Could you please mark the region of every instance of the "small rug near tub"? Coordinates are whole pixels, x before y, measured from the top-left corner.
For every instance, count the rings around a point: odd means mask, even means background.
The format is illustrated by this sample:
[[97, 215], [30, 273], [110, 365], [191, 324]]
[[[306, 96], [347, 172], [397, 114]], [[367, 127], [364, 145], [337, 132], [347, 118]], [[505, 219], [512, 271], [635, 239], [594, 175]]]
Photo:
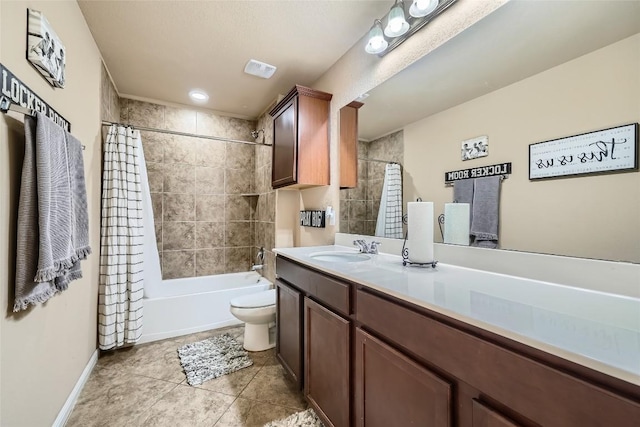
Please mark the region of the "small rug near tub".
[[183, 368], [187, 377], [187, 382], [192, 386], [199, 385], [208, 380], [216, 378], [234, 372], [252, 365], [253, 363], [246, 350], [230, 334], [226, 333], [212, 338], [178, 347], [178, 354]]
[[317, 416], [313, 410], [310, 408], [304, 411], [298, 412], [286, 418], [268, 423], [262, 427], [324, 427], [324, 425]]

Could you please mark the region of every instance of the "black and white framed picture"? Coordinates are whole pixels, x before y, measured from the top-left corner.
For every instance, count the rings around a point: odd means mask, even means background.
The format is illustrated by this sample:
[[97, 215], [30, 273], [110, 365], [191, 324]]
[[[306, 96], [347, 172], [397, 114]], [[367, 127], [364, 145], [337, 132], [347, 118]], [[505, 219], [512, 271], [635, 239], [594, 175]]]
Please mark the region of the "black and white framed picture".
[[488, 138], [489, 137], [485, 136], [478, 137], [462, 141], [461, 146], [461, 159], [464, 161], [478, 158], [488, 156]]
[[31, 9], [27, 9], [28, 22], [27, 25], [27, 59], [43, 76], [53, 87], [64, 88], [65, 82], [65, 73], [66, 53], [65, 48], [61, 41], [47, 20], [41, 12]]
[[625, 125], [581, 134], [532, 144], [529, 145], [529, 180], [569, 176], [583, 175], [597, 173], [606, 173], [632, 171], [638, 171], [638, 148], [639, 142], [638, 133], [638, 122]]

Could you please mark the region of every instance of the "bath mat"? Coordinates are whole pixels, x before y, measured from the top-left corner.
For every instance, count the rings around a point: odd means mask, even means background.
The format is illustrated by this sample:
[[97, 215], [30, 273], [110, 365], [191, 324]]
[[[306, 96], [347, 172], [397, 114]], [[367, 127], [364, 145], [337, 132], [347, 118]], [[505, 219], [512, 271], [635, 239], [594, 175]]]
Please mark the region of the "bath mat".
[[263, 426], [265, 427], [324, 427], [324, 425], [317, 416], [313, 410], [310, 408], [304, 411], [298, 412], [286, 418], [268, 423]]
[[230, 334], [226, 333], [209, 339], [181, 346], [178, 350], [180, 361], [187, 377], [187, 382], [192, 386], [199, 385], [208, 380], [222, 376], [252, 365], [253, 363], [247, 352]]

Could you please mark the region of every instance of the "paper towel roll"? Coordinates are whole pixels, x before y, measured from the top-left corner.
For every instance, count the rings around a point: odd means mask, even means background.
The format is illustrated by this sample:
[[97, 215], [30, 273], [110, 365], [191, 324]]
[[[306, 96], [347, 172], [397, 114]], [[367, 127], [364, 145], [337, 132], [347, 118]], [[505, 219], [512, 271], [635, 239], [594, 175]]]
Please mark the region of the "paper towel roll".
[[408, 202], [408, 245], [409, 251], [408, 255], [409, 261], [417, 263], [430, 263], [434, 261], [433, 229], [434, 229], [434, 208], [432, 202]]
[[469, 245], [470, 229], [470, 204], [466, 203], [446, 203], [445, 206], [444, 239], [444, 243], [463, 245]]

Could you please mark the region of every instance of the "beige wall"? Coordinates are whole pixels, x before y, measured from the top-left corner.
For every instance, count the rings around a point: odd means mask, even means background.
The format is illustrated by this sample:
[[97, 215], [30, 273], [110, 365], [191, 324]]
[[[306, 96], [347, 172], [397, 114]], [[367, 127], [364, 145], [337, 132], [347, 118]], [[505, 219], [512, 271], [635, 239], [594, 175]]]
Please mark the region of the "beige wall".
[[[300, 191], [300, 209], [319, 209], [331, 205], [339, 211], [339, 109], [396, 74], [506, 3], [508, 0], [460, 0], [447, 11], [383, 58], [364, 53], [364, 37], [358, 42], [317, 81], [313, 84], [313, 88], [333, 94], [330, 110], [330, 150], [331, 186], [315, 188]], [[298, 227], [294, 234], [298, 237], [296, 246], [305, 246], [329, 244], [334, 243], [334, 234], [339, 228], [338, 224], [322, 229], [316, 229], [308, 227]], [[278, 212], [282, 209], [278, 203]]]
[[[443, 172], [505, 162], [513, 162], [513, 175], [502, 183], [500, 218], [500, 247], [526, 251], [640, 263], [640, 173], [634, 172], [533, 181], [528, 181], [528, 144], [640, 121], [640, 33], [629, 38], [494, 92], [419, 121], [405, 127], [405, 200], [412, 200], [419, 196], [435, 202], [435, 216], [443, 212], [445, 203], [452, 201], [453, 188], [444, 186]], [[460, 158], [460, 144], [462, 140], [482, 135], [489, 135], [489, 157], [463, 162]]]
[[[46, 101], [71, 122], [73, 134], [86, 145], [84, 156], [90, 219], [90, 243], [94, 253], [82, 264], [84, 278], [71, 283], [69, 289], [42, 305], [18, 314], [12, 314], [17, 201], [24, 140], [21, 115], [0, 116], [0, 193], [4, 196], [0, 209], [0, 305], [2, 309], [0, 347], [0, 426], [46, 426], [52, 424], [96, 348], [96, 331], [98, 272], [100, 201], [100, 58], [99, 53], [76, 2], [24, 2], [2, 1], [0, 5], [0, 61]], [[25, 59], [26, 6], [42, 11], [65, 45], [67, 54], [65, 89], [53, 89]]]

